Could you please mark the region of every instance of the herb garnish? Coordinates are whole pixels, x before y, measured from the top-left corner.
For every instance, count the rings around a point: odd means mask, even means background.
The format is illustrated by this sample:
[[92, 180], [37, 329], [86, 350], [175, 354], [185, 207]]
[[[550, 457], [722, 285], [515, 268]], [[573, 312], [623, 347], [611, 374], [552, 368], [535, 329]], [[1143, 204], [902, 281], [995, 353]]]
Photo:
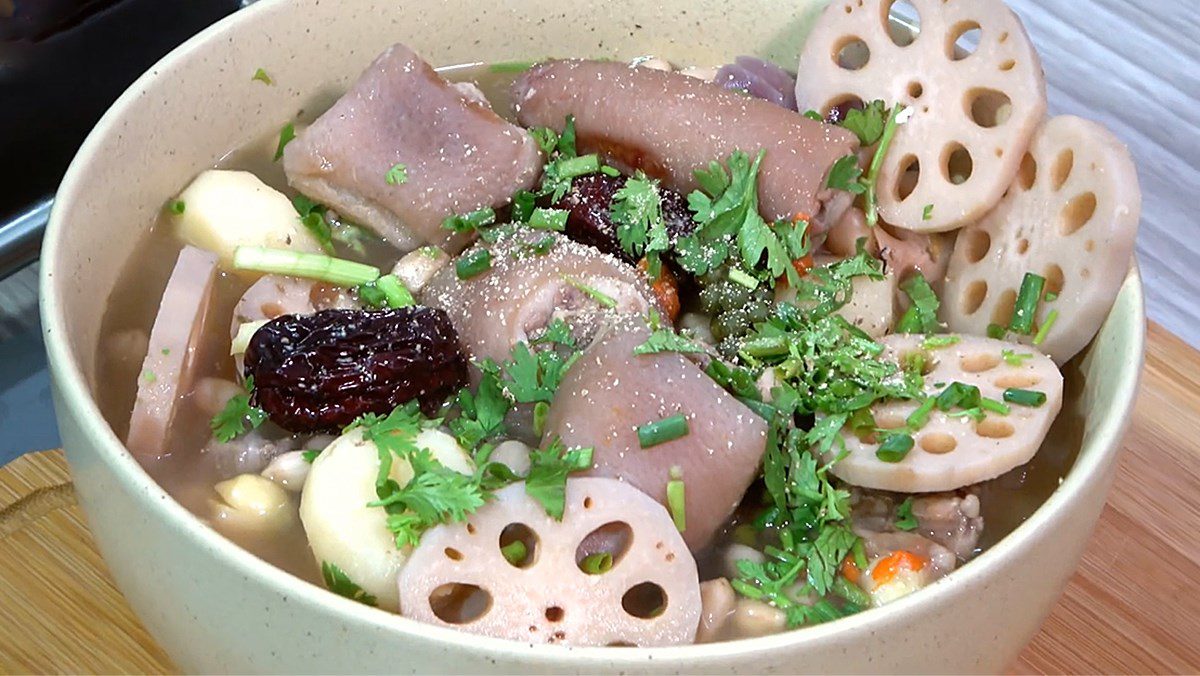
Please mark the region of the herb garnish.
[[671, 246], [662, 213], [658, 181], [646, 178], [640, 171], [635, 176], [627, 180], [624, 186], [617, 190], [613, 197], [611, 212], [618, 240], [624, 250], [634, 258], [645, 257], [649, 263], [648, 272], [651, 278], [658, 278], [660, 266], [660, 254]]
[[302, 224], [314, 237], [326, 254], [334, 255], [333, 233], [331, 227], [325, 217], [327, 209], [324, 205], [315, 202], [301, 194], [297, 194], [291, 201], [299, 216]]
[[1032, 273], [1026, 273], [1024, 277], [1014, 305], [1013, 315], [1008, 328], [1014, 333], [1022, 335], [1032, 335], [1037, 307], [1042, 295], [1046, 280], [1042, 276]]
[[918, 527], [919, 523], [913, 512], [913, 499], [910, 495], [899, 505], [896, 511], [896, 520], [894, 524], [897, 529], [905, 531], [910, 531], [914, 530]]
[[282, 126], [276, 150], [274, 157], [274, 161], [278, 161], [282, 158], [286, 145], [292, 141], [296, 137], [294, 124], [290, 122]]
[[330, 591], [347, 598], [372, 607], [377, 606], [377, 600], [374, 596], [369, 594], [358, 585], [352, 581], [346, 573], [333, 563], [326, 561], [321, 564], [322, 577], [326, 586]]
[[875, 227], [878, 222], [876, 191], [877, 178], [884, 158], [891, 144], [905, 109], [900, 103], [886, 113], [883, 101], [874, 101], [861, 111], [851, 110], [842, 125], [857, 134], [865, 147], [875, 144], [876, 149], [865, 173], [859, 167], [859, 157], [854, 153], [841, 158], [832, 166], [826, 181], [827, 187], [864, 196], [864, 211], [868, 226]]
[[637, 435], [641, 448], [646, 449], [684, 437], [689, 433], [689, 426], [687, 418], [683, 413], [672, 415], [662, 419], [642, 425], [637, 428]]
[[211, 419], [210, 426], [216, 439], [221, 442], [228, 442], [260, 426], [267, 418], [266, 412], [261, 409], [250, 404], [250, 395], [253, 391], [254, 387], [253, 377], [248, 377], [245, 382], [244, 391], [233, 396], [226, 402], [226, 406]]
[[260, 81], [269, 86], [273, 84], [273, 80], [265, 70], [261, 67], [257, 69], [252, 77], [252, 81]]
[[398, 162], [388, 170], [385, 175], [385, 180], [388, 185], [397, 185], [406, 183], [408, 179], [406, 166]]
[[897, 333], [934, 333], [940, 329], [937, 316], [940, 306], [940, 302], [936, 294], [922, 273], [917, 272], [900, 286], [912, 302], [897, 325]]
[[592, 466], [593, 449], [589, 447], [566, 449], [560, 438], [555, 437], [545, 449], [534, 449], [531, 453], [531, 464], [526, 480], [526, 493], [538, 501], [552, 518], [561, 520], [565, 507], [565, 483], [570, 473], [587, 469]]

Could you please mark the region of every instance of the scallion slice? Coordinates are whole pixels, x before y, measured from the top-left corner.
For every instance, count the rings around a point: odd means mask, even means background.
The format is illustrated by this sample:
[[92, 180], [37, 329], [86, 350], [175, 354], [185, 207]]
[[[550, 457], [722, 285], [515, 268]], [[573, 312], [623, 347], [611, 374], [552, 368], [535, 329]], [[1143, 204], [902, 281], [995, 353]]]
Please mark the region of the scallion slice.
[[411, 306], [415, 304], [415, 299], [411, 293], [396, 276], [392, 274], [388, 274], [381, 277], [375, 281], [375, 285], [385, 296], [388, 306], [392, 308], [401, 308]]
[[592, 575], [603, 574], [612, 568], [613, 562], [613, 557], [611, 553], [607, 552], [596, 552], [587, 556], [579, 563], [579, 567], [586, 573]]
[[557, 164], [557, 170], [560, 178], [569, 179], [589, 174], [594, 173], [600, 170], [600, 164], [598, 155], [594, 154], [581, 156], [567, 159], [560, 159]]
[[235, 249], [233, 265], [235, 269], [271, 273], [324, 281], [334, 285], [351, 287], [374, 281], [380, 277], [380, 270], [373, 266], [320, 254], [253, 246], [240, 246]]
[[1007, 332], [1006, 328], [998, 324], [991, 323], [987, 326], [986, 333], [987, 337], [992, 339], [1003, 340], [1006, 336]]
[[728, 274], [728, 278], [732, 281], [751, 290], [756, 289], [759, 283], [757, 279], [740, 269], [735, 267], [731, 267]]
[[478, 249], [470, 253], [459, 258], [456, 264], [456, 274], [459, 279], [465, 280], [476, 276], [491, 268], [491, 253], [486, 249]]
[[533, 425], [535, 434], [539, 436], [543, 433], [549, 410], [549, 404], [544, 401], [540, 401], [535, 404], [533, 411]]
[[1039, 407], [1045, 404], [1047, 400], [1046, 394], [1042, 392], [1015, 388], [1008, 388], [1003, 393], [1003, 398], [1005, 402], [1028, 407]]
[[893, 434], [886, 439], [879, 447], [876, 451], [877, 458], [882, 461], [892, 463], [897, 463], [903, 460], [912, 449], [915, 443], [913, 437], [908, 434]]
[[1044, 277], [1033, 273], [1026, 273], [1024, 277], [1015, 303], [1013, 315], [1008, 328], [1012, 332], [1022, 335], [1032, 335], [1038, 304], [1042, 296], [1046, 281]]
[[927, 397], [921, 405], [909, 415], [905, 422], [908, 428], [915, 431], [921, 429], [928, 421], [929, 416], [937, 402], [936, 397]]
[[565, 230], [569, 213], [566, 209], [560, 209], [535, 208], [528, 219], [528, 226], [534, 229], [560, 231]]
[[649, 448], [686, 436], [689, 432], [689, 426], [686, 416], [680, 413], [640, 426], [637, 430], [637, 434], [641, 448]]
[[1003, 415], [1008, 415], [1011, 413], [1011, 409], [1008, 405], [996, 400], [985, 397], [980, 400], [980, 407], [985, 410]]
[[668, 510], [676, 527], [679, 532], [684, 532], [686, 528], [685, 493], [685, 485], [683, 479], [673, 479], [668, 481], [666, 489], [667, 493]]
[[1044, 342], [1059, 316], [1059, 311], [1053, 308], [1048, 314], [1046, 319], [1039, 329], [1033, 341], [1034, 346], [1040, 345]]
[[922, 344], [922, 349], [937, 349], [951, 346], [961, 342], [961, 337], [956, 335], [938, 335], [925, 338]]

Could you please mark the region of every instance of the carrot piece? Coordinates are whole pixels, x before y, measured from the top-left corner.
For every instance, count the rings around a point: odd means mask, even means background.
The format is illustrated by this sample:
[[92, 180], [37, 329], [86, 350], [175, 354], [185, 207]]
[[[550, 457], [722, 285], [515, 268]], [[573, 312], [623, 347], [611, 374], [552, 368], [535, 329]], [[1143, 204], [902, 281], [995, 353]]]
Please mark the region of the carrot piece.
[[861, 571], [851, 557], [847, 557], [842, 563], [840, 570], [843, 577], [845, 577], [850, 583], [858, 584], [861, 577]]
[[[670, 322], [675, 322], [681, 310], [681, 304], [679, 296], [678, 283], [674, 275], [666, 265], [661, 265], [659, 277], [651, 282], [651, 288]], [[648, 276], [649, 264], [647, 258], [642, 258], [637, 265], [638, 269]]]
[[898, 575], [901, 570], [910, 570], [917, 573], [925, 567], [926, 563], [924, 558], [905, 550], [898, 550], [878, 561], [871, 573], [872, 580], [878, 585], [890, 582]]
[[793, 267], [801, 277], [805, 276], [814, 266], [814, 260], [811, 254], [806, 254], [803, 258], [794, 260], [792, 262]]

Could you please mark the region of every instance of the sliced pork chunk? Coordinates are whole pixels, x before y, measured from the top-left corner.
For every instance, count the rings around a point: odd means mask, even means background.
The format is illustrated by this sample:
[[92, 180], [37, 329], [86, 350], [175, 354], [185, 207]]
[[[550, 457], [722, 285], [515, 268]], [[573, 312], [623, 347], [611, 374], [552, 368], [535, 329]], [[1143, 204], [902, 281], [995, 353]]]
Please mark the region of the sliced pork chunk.
[[[450, 234], [439, 227], [446, 216], [506, 203], [515, 191], [532, 186], [542, 163], [535, 143], [524, 130], [501, 119], [473, 93], [447, 83], [430, 66], [404, 45], [396, 44], [378, 57], [335, 105], [285, 147], [284, 166], [290, 184], [307, 195], [372, 228], [399, 248], [412, 248], [419, 243], [442, 244]], [[408, 180], [388, 182], [385, 178], [397, 164], [405, 166]]]
[[[423, 303], [430, 306], [444, 309], [450, 316], [465, 349], [475, 359], [490, 358], [498, 362], [508, 359], [514, 344], [534, 338], [553, 318], [562, 318], [572, 327], [580, 344], [585, 346], [614, 315], [625, 313], [644, 313], [655, 304], [653, 293], [640, 274], [632, 267], [589, 246], [569, 240], [561, 235], [524, 231], [504, 237], [492, 244], [482, 242], [462, 255], [469, 256], [481, 248], [488, 248], [491, 259], [491, 268], [466, 279], [460, 279], [455, 265], [447, 265], [436, 273], [422, 292]], [[605, 308], [588, 290], [599, 292], [616, 302], [613, 308]]]
[[197, 359], [198, 344], [207, 320], [218, 258], [215, 254], [186, 245], [181, 252], [163, 295], [151, 334], [146, 356], [138, 380], [138, 391], [131, 418], [126, 445], [133, 454], [141, 458], [157, 458], [169, 453], [168, 435], [181, 395], [191, 391]]
[[[666, 505], [666, 486], [675, 467], [684, 481], [686, 526], [682, 536], [694, 552], [704, 547], [731, 514], [756, 474], [766, 441], [766, 423], [712, 381], [698, 366], [679, 353], [634, 355], [634, 349], [646, 341], [650, 331], [638, 319], [628, 319], [612, 326], [570, 369], [560, 385], [546, 421], [544, 443], [559, 435], [567, 446], [594, 446], [594, 466], [589, 475], [621, 478]], [[684, 436], [646, 449], [639, 444], [637, 428], [677, 414], [685, 414], [690, 432]]]
[[552, 61], [534, 67], [517, 81], [514, 94], [520, 122], [528, 126], [545, 126], [561, 129], [568, 114], [574, 115], [580, 152], [600, 152], [609, 163], [630, 170], [639, 169], [684, 193], [699, 187], [692, 172], [739, 149], [752, 155], [761, 149], [766, 151], [759, 180], [760, 208], [768, 218], [793, 218], [798, 212], [814, 216], [817, 227], [836, 222], [850, 202], [826, 187], [826, 175], [834, 162], [858, 149], [857, 137], [844, 129], [814, 121], [772, 103], [725, 90], [716, 85], [678, 73], [630, 67], [618, 62], [584, 61]]

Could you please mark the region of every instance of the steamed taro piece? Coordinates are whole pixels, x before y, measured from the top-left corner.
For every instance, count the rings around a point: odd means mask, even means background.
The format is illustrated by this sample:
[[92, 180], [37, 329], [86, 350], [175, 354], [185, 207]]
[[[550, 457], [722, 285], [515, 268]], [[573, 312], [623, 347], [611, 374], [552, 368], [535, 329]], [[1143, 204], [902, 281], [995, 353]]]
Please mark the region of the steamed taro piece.
[[699, 187], [692, 172], [736, 151], [765, 150], [758, 186], [761, 211], [766, 218], [794, 218], [797, 214], [810, 215], [817, 230], [836, 221], [848, 205], [847, 195], [826, 187], [826, 176], [835, 161], [857, 150], [858, 142], [854, 133], [810, 119], [766, 101], [745, 96], [681, 74], [600, 61], [552, 61], [535, 66], [516, 82], [514, 95], [521, 124], [562, 129], [567, 115], [574, 115], [580, 152], [599, 152], [608, 163], [629, 171], [640, 170], [685, 194]]
[[191, 391], [200, 359], [201, 343], [210, 315], [210, 305], [217, 268], [217, 255], [187, 245], [181, 252], [163, 295], [150, 337], [147, 354], [138, 377], [138, 392], [131, 417], [126, 445], [135, 456], [154, 458], [169, 453], [169, 434], [183, 395]]
[[[380, 55], [334, 106], [286, 146], [283, 160], [289, 183], [306, 195], [371, 228], [398, 247], [409, 249], [420, 243], [442, 244], [451, 236], [439, 226], [447, 216], [505, 204], [516, 190], [531, 187], [542, 164], [536, 145], [524, 130], [501, 119], [489, 106], [443, 80], [428, 64], [404, 45], [395, 45]], [[406, 179], [388, 178], [395, 167], [402, 167]]]
[[[594, 447], [592, 476], [620, 478], [667, 505], [667, 484], [675, 473], [685, 486], [685, 539], [694, 552], [706, 546], [732, 513], [756, 475], [766, 440], [766, 422], [717, 385], [700, 367], [678, 352], [636, 355], [633, 350], [645, 342], [651, 332], [637, 319], [612, 326], [571, 368], [563, 380], [547, 417], [544, 442], [559, 436], [568, 446]], [[687, 434], [644, 449], [639, 439], [639, 428], [681, 414], [687, 419]]]
[[[398, 576], [401, 612], [408, 617], [477, 634], [513, 639], [523, 642], [587, 646], [626, 645], [644, 647], [692, 644], [700, 620], [701, 602], [696, 564], [665, 509], [637, 489], [616, 480], [597, 478], [572, 478], [566, 482], [564, 518], [555, 521], [519, 482], [497, 492], [494, 499], [462, 523], [441, 525], [426, 533]], [[603, 551], [588, 547], [593, 534], [607, 530], [621, 533], [622, 537], [609, 539]], [[605, 569], [586, 569], [587, 555], [607, 554], [611, 565]], [[523, 543], [524, 557], [508, 556], [500, 549], [512, 541]]]
[[[445, 310], [458, 332], [465, 350], [475, 359], [489, 358], [499, 363], [508, 359], [514, 344], [533, 340], [555, 318], [566, 320], [582, 344], [586, 344], [613, 315], [625, 313], [643, 314], [656, 305], [653, 294], [640, 273], [613, 257], [557, 234], [541, 232], [519, 232], [492, 243], [481, 242], [462, 256], [470, 257], [486, 249], [491, 261], [488, 269], [465, 279], [461, 278], [455, 265], [448, 265], [435, 274], [423, 291], [422, 298], [427, 305]], [[590, 294], [588, 290], [602, 294], [613, 303], [606, 308], [607, 301]]]

